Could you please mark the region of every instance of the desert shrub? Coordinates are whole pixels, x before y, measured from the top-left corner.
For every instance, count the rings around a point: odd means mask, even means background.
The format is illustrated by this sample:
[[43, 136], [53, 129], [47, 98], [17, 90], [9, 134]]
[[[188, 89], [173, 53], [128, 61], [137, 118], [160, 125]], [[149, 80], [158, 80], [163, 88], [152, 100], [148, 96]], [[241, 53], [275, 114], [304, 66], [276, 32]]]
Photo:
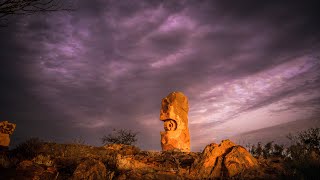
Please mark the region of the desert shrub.
[[263, 148], [261, 144], [261, 142], [259, 142], [256, 147], [255, 145], [249, 146], [249, 151], [253, 156], [257, 158], [261, 156], [262, 156], [263, 152]]
[[320, 128], [310, 128], [310, 129], [300, 132], [296, 135], [289, 134], [287, 137], [288, 138], [295, 144], [293, 145], [297, 145], [302, 148], [307, 152], [315, 151], [319, 153], [320, 151]]
[[262, 150], [263, 156], [264, 158], [268, 158], [268, 157], [272, 156], [273, 150], [273, 142], [269, 142], [265, 145], [264, 146]]
[[279, 157], [283, 157], [284, 153], [285, 150], [284, 145], [282, 145], [274, 144], [273, 149], [273, 156]]
[[139, 133], [135, 132], [131, 131], [132, 130], [123, 129], [115, 130], [114, 128], [113, 132], [107, 135], [104, 135], [101, 139], [103, 145], [110, 144], [118, 144], [133, 145], [137, 140], [136, 135]]
[[312, 128], [305, 131], [300, 132], [296, 135], [289, 134], [288, 137], [293, 143], [287, 150], [286, 167], [293, 170], [292, 172], [295, 172], [294, 177], [299, 177], [297, 178], [303, 177], [303, 179], [314, 179], [318, 177], [318, 173], [320, 170], [320, 128]]
[[290, 134], [287, 136], [291, 142], [291, 145], [285, 148], [284, 145], [279, 145], [272, 142], [263, 145], [259, 142], [257, 145], [247, 146], [250, 153], [255, 157], [263, 157], [266, 162], [270, 158], [275, 158], [273, 157], [281, 158], [284, 166], [286, 170], [284, 179], [319, 179], [318, 175], [320, 170], [320, 128], [311, 128], [301, 132], [299, 132], [295, 135]]
[[22, 158], [27, 159], [31, 159], [37, 156], [40, 152], [40, 150], [44, 141], [43, 141], [38, 138], [32, 138], [28, 139], [24, 142], [16, 146], [14, 150], [13, 151], [14, 154]]
[[249, 151], [254, 157], [259, 158], [257, 157], [262, 157], [266, 159], [272, 157], [283, 157], [284, 155], [285, 149], [283, 145], [276, 144], [272, 141], [270, 142], [269, 142], [264, 145], [263, 145], [259, 142], [256, 147], [255, 145], [249, 146]]

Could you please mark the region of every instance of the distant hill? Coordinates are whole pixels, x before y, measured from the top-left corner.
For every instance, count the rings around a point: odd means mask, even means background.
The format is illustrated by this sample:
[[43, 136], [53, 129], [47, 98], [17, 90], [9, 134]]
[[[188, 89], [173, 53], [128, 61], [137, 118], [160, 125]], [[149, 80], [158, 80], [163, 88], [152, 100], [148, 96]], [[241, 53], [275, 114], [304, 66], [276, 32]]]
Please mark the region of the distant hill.
[[248, 143], [252, 144], [256, 144], [260, 142], [264, 144], [268, 142], [273, 141], [279, 144], [283, 144], [287, 145], [289, 142], [288, 138], [286, 136], [290, 133], [294, 134], [300, 131], [307, 130], [305, 129], [320, 127], [320, 120], [319, 118], [315, 119], [307, 119], [294, 121], [270, 127], [260, 129], [243, 133], [230, 137], [229, 139], [236, 143], [241, 145], [244, 146], [248, 144]]

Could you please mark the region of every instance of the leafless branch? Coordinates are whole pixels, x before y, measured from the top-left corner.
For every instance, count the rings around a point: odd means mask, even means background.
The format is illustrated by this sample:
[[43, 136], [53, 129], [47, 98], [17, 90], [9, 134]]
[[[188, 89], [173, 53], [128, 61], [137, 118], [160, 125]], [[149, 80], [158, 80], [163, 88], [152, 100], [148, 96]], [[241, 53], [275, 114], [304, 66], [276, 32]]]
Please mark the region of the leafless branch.
[[2, 26], [6, 26], [8, 22], [8, 16], [13, 15], [30, 15], [38, 13], [48, 13], [52, 12], [63, 11], [70, 12], [76, 10], [75, 3], [76, 0], [0, 0], [0, 27]]

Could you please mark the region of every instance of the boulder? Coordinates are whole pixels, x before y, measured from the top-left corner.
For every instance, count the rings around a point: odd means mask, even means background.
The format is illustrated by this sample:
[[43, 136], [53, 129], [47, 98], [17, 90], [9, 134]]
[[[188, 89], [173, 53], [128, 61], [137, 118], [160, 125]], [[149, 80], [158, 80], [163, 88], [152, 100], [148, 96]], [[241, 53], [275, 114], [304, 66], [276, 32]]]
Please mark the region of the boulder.
[[233, 147], [232, 147], [230, 152], [224, 157], [224, 165], [227, 171], [227, 173], [228, 177], [232, 177], [248, 169], [254, 168], [258, 166], [258, 162], [244, 147], [240, 146], [235, 146]]
[[160, 120], [164, 122], [164, 131], [160, 132], [161, 138], [161, 146], [163, 151], [172, 150], [178, 149], [184, 152], [190, 152], [190, 138], [188, 126], [188, 114], [189, 106], [187, 97], [183, 93], [179, 92], [172, 92], [166, 97], [162, 99], [161, 107], [160, 112]]
[[93, 159], [88, 159], [79, 164], [73, 174], [72, 179], [75, 180], [84, 180], [82, 179], [91, 180], [99, 180], [106, 179], [107, 175], [107, 171], [105, 165], [100, 161]]
[[258, 166], [258, 162], [246, 149], [241, 146], [235, 144], [229, 140], [223, 140], [219, 145], [214, 143], [207, 145], [204, 150], [200, 156], [200, 158], [196, 160], [192, 166], [190, 171], [190, 175], [194, 177], [197, 176], [201, 176], [198, 178], [211, 178], [232, 177], [244, 171]]

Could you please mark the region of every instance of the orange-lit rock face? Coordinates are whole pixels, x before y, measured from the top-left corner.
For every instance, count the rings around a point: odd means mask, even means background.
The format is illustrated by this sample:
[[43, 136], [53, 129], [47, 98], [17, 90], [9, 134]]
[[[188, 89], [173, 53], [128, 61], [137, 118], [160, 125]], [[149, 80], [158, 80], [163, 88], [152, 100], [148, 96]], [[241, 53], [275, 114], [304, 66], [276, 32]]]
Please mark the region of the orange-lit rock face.
[[191, 175], [192, 175], [200, 179], [208, 179], [206, 178], [212, 179], [224, 177], [232, 177], [237, 175], [246, 170], [252, 169], [258, 167], [258, 162], [246, 149], [241, 146], [235, 144], [229, 140], [222, 140], [221, 144], [217, 144], [213, 143], [206, 146], [199, 159], [195, 161], [190, 171]]
[[0, 122], [0, 146], [4, 147], [8, 147], [10, 143], [10, 135], [14, 132], [16, 125], [17, 124], [10, 123], [7, 121], [2, 121], [4, 122]]
[[0, 148], [1, 146], [4, 147], [8, 147], [10, 143], [10, 139], [9, 134], [6, 134], [0, 133]]
[[7, 134], [11, 135], [14, 131], [16, 127], [16, 124], [10, 123], [7, 121], [4, 121], [0, 122], [0, 133]]
[[164, 122], [164, 132], [160, 132], [161, 136], [161, 142], [162, 150], [166, 151], [167, 150], [172, 150], [177, 149], [186, 152], [190, 152], [190, 138], [188, 126], [188, 110], [189, 110], [187, 97], [181, 92], [171, 92], [166, 98], [162, 99], [162, 104], [160, 112], [160, 120]]

